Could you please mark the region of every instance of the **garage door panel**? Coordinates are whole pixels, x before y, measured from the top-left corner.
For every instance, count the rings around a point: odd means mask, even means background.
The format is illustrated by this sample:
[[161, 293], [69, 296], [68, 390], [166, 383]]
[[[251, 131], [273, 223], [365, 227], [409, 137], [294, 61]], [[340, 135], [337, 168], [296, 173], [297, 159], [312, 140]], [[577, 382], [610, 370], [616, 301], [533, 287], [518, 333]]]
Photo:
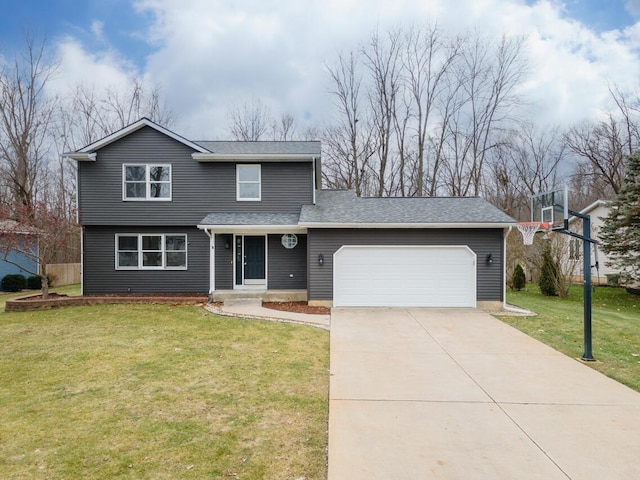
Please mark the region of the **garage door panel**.
[[334, 255], [334, 306], [416, 306], [439, 307], [475, 307], [476, 299], [476, 278], [475, 255], [468, 247], [454, 246], [344, 246]]

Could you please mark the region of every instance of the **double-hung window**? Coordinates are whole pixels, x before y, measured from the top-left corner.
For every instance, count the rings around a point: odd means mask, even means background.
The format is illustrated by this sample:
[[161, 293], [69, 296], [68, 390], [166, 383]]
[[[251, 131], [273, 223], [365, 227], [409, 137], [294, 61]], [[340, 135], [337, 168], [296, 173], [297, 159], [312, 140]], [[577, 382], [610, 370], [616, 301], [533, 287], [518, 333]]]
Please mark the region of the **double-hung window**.
[[171, 164], [123, 164], [123, 200], [144, 200], [167, 201], [171, 200]]
[[187, 269], [187, 236], [183, 234], [117, 234], [116, 239], [116, 269]]
[[252, 164], [247, 165], [237, 165], [236, 168], [237, 190], [237, 201], [261, 201], [261, 169], [260, 165]]

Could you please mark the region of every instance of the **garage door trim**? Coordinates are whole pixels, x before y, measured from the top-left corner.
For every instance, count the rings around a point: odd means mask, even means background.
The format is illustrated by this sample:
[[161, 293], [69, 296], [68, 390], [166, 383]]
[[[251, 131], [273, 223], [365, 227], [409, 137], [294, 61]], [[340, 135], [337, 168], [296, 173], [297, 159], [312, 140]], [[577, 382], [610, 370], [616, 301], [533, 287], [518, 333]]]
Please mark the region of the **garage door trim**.
[[[413, 306], [436, 307], [475, 307], [477, 296], [477, 258], [475, 252], [465, 245], [343, 245], [333, 254], [333, 292], [334, 306]], [[372, 280], [370, 284], [355, 293], [358, 277]], [[388, 276], [383, 280], [375, 275], [383, 264]], [[351, 265], [344, 266], [339, 259], [349, 254], [344, 261], [352, 261]], [[430, 269], [426, 276], [422, 275], [426, 268]]]

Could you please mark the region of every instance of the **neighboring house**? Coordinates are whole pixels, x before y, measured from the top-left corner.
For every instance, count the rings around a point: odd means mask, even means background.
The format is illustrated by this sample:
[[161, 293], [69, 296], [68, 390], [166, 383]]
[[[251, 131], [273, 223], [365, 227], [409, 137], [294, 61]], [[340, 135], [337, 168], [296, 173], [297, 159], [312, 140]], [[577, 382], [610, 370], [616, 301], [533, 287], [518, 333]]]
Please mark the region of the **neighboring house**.
[[78, 184], [79, 220], [83, 230], [82, 285], [84, 294], [113, 293], [184, 293], [209, 292], [214, 300], [233, 292], [260, 291], [285, 297], [294, 294], [312, 304], [392, 306], [475, 306], [484, 302], [504, 302], [504, 230], [516, 221], [479, 198], [357, 198], [353, 192], [320, 190], [321, 147], [319, 142], [242, 142], [190, 141], [144, 118], [136, 123], [66, 156], [78, 161]]
[[[32, 276], [34, 272], [38, 272], [37, 250], [38, 246], [37, 237], [34, 233], [21, 228], [14, 220], [7, 219], [5, 220], [0, 220], [0, 280], [9, 274], [20, 274], [26, 277]], [[5, 260], [5, 249], [3, 248], [3, 232], [11, 232], [12, 236], [18, 235], [23, 237], [19, 247], [9, 250]], [[32, 255], [26, 254], [27, 251], [35, 252]], [[15, 239], [12, 238], [10, 244], [14, 244]]]
[[[582, 240], [565, 235], [566, 241], [568, 242], [567, 257], [565, 264], [564, 272], [570, 272], [574, 280], [579, 282], [583, 282], [583, 244]], [[595, 267], [591, 271], [592, 282], [599, 283], [607, 283], [607, 276], [616, 276], [619, 272], [611, 267], [607, 266], [608, 260], [606, 254], [602, 251], [601, 246], [591, 247], [591, 265]], [[608, 202], [604, 200], [597, 200], [579, 212], [579, 213], [590, 216], [591, 234], [591, 238], [599, 241], [598, 234], [609, 212]], [[569, 229], [574, 232], [582, 234], [582, 220], [578, 217], [572, 216], [569, 220]], [[598, 265], [598, 269], [595, 268], [597, 259]]]

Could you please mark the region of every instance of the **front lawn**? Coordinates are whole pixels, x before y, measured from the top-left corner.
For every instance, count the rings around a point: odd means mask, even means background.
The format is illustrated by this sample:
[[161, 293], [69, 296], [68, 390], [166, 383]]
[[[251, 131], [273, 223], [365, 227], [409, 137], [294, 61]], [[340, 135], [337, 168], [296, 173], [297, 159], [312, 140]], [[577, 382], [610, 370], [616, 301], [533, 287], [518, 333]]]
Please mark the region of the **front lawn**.
[[[590, 366], [640, 392], [640, 297], [628, 294], [624, 289], [601, 286], [596, 286], [592, 294], [592, 349], [596, 362], [585, 362]], [[583, 344], [583, 285], [572, 285], [568, 298], [547, 297], [540, 294], [536, 285], [528, 285], [524, 291], [516, 292], [507, 291], [507, 302], [527, 309], [537, 313], [537, 317], [499, 317], [504, 321], [533, 337], [574, 358], [580, 358], [584, 352]]]
[[328, 332], [304, 326], [221, 317], [194, 306], [140, 305], [106, 305], [95, 307], [74, 307], [22, 313], [0, 314], [0, 416], [0, 478], [131, 479], [231, 478], [326, 479], [326, 459], [328, 404]]

